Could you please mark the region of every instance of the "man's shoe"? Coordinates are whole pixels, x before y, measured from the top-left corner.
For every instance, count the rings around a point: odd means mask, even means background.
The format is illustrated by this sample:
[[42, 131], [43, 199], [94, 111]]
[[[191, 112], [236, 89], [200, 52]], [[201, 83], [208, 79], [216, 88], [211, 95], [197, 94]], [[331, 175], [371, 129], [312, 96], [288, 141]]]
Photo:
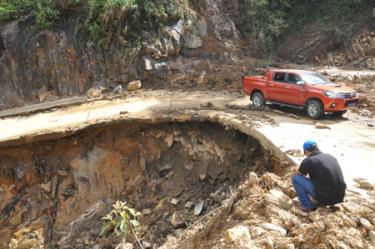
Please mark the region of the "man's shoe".
[[299, 203], [297, 204], [300, 210], [304, 212], [308, 212], [306, 213], [311, 212], [312, 212], [316, 210], [316, 207], [310, 208], [302, 207]]
[[312, 212], [316, 210], [316, 208], [308, 208], [300, 207], [300, 209], [304, 212], [308, 212], [306, 213], [311, 212]]

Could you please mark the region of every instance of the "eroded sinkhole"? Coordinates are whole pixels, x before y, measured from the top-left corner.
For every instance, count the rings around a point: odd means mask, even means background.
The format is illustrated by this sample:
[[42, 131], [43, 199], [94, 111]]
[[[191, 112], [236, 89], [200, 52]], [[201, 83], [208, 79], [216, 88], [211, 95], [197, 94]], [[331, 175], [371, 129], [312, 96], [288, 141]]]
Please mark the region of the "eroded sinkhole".
[[[90, 128], [69, 137], [0, 149], [0, 234], [1, 248], [18, 248], [26, 243], [26, 248], [39, 245], [43, 248], [92, 248], [97, 245], [101, 248], [113, 248], [116, 243], [116, 237], [110, 234], [106, 236], [99, 236], [103, 216], [107, 213], [115, 200], [126, 200], [129, 205], [142, 212], [141, 222], [143, 240], [158, 245], [162, 244], [168, 235], [176, 235], [203, 215], [220, 206], [222, 202], [251, 170], [261, 174], [271, 166], [266, 152], [256, 140], [235, 130], [228, 130], [218, 124], [205, 122], [150, 124], [142, 123], [120, 124], [97, 128]], [[204, 203], [200, 215], [194, 215], [194, 205]], [[176, 221], [173, 217], [182, 218]]]

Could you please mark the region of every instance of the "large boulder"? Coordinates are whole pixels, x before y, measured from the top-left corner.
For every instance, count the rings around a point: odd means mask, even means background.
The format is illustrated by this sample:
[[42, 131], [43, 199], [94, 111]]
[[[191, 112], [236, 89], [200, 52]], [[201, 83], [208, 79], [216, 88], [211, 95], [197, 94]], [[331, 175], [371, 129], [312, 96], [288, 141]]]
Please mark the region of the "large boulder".
[[142, 86], [141, 81], [139, 80], [138, 80], [128, 83], [127, 89], [129, 90], [127, 91], [134, 91], [139, 90]]
[[202, 47], [202, 41], [200, 37], [196, 35], [192, 34], [194, 33], [187, 32], [185, 35], [185, 46], [186, 48], [195, 49]]
[[246, 227], [242, 225], [238, 225], [238, 226], [231, 228], [226, 231], [225, 237], [227, 241], [228, 242], [234, 244], [235, 248], [247, 249], [254, 248], [254, 246], [251, 240], [251, 238], [248, 227]]

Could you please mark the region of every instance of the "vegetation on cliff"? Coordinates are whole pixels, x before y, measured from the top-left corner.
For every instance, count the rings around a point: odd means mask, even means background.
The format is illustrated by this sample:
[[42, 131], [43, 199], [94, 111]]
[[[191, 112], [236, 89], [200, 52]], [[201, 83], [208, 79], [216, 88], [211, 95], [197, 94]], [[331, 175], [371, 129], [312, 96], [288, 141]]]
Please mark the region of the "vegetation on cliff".
[[71, 0], [67, 1], [55, 0], [0, 0], [0, 21], [8, 21], [17, 19], [26, 16], [30, 16], [34, 17], [39, 28], [43, 29], [53, 25], [57, 25], [74, 13], [78, 12], [83, 24], [81, 29], [88, 34], [89, 45], [107, 48], [111, 43], [124, 45], [128, 42], [132, 42], [137, 41], [143, 31], [155, 31], [180, 19], [183, 19], [186, 12], [184, 11], [186, 4], [185, 0], [84, 0]]
[[[203, 2], [188, 0], [74, 0], [0, 0], [0, 22], [12, 20], [25, 16], [34, 16], [39, 28], [45, 28], [58, 23], [75, 13], [80, 17], [82, 25], [81, 29], [88, 39], [88, 45], [109, 48], [110, 44], [121, 45], [127, 47], [138, 46], [143, 31], [156, 31], [180, 19], [186, 18], [189, 5], [203, 4]], [[327, 21], [339, 19], [372, 3], [372, 0], [276, 0], [238, 0], [236, 4], [238, 13], [236, 23], [243, 36], [251, 43], [252, 47], [260, 51], [265, 51], [276, 43], [277, 39], [288, 31], [300, 30], [304, 25], [312, 23], [323, 23]], [[233, 2], [227, 2], [228, 9], [233, 8]]]
[[331, 0], [329, 1], [323, 0], [239, 0], [240, 4], [246, 8], [240, 9], [244, 11], [240, 16], [237, 25], [238, 28], [245, 37], [248, 38], [252, 46], [261, 51], [265, 51], [277, 43], [277, 38], [288, 32], [293, 32], [302, 29], [304, 25], [313, 24], [319, 25], [321, 23], [342, 19], [354, 12], [359, 10], [365, 6], [371, 4], [373, 0]]

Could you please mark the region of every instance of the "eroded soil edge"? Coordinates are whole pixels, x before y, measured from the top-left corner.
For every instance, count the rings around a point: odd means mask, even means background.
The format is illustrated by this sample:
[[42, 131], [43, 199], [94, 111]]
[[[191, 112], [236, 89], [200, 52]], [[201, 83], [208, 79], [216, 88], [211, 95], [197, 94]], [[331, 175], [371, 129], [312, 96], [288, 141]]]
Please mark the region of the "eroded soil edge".
[[[88, 128], [70, 136], [51, 140], [46, 140], [0, 149], [0, 200], [1, 248], [39, 248], [90, 248], [97, 244], [102, 248], [111, 248], [117, 241], [112, 235], [100, 237], [101, 218], [109, 209], [114, 200], [121, 199], [142, 212], [143, 238], [155, 245], [161, 245], [168, 235], [177, 235], [197, 220], [200, 216], [194, 214], [193, 205], [203, 203], [201, 216], [221, 206], [251, 170], [261, 174], [267, 170], [272, 170], [273, 164], [268, 152], [260, 144], [257, 140], [234, 129], [228, 129], [218, 124], [206, 121], [196, 122], [168, 122], [155, 124], [138, 122], [113, 124], [106, 126]], [[173, 220], [177, 217], [182, 219]]]

